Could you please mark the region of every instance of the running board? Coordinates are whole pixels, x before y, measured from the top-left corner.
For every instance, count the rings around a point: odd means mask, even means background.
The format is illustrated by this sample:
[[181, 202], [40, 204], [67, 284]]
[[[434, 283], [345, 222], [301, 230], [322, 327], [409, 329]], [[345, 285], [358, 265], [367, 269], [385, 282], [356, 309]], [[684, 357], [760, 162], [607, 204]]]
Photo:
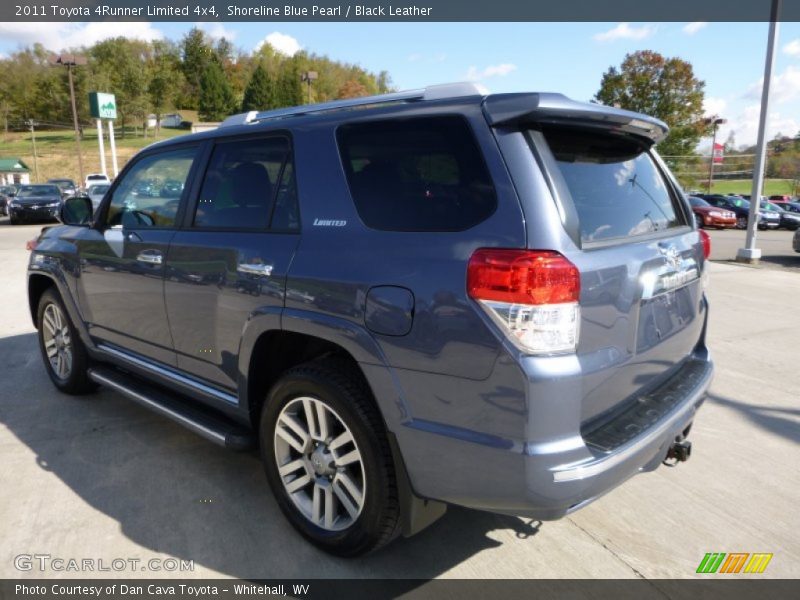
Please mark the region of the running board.
[[200, 407], [190, 405], [178, 395], [162, 389], [113, 368], [97, 366], [90, 369], [88, 373], [90, 379], [103, 386], [118, 392], [141, 405], [178, 423], [201, 436], [221, 446], [235, 450], [244, 450], [254, 446], [254, 438], [252, 432], [220, 415], [215, 414]]

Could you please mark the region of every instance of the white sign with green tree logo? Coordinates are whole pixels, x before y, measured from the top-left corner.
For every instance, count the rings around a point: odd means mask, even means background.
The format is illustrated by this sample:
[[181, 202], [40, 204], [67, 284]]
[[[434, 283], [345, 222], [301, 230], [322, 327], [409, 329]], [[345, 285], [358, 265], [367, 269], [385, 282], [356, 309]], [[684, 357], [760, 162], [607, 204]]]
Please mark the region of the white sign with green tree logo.
[[98, 92], [91, 92], [89, 95], [91, 115], [96, 118], [105, 119], [116, 119], [117, 113], [116, 103], [114, 94]]

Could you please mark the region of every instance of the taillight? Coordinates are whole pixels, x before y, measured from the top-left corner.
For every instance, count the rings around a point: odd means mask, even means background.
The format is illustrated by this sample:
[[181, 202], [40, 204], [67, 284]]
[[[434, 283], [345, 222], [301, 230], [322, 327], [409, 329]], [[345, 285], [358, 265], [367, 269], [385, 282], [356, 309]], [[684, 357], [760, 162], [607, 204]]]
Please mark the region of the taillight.
[[467, 289], [469, 296], [477, 301], [520, 349], [529, 353], [545, 354], [575, 351], [578, 339], [580, 316], [578, 301], [580, 290], [580, 273], [574, 265], [557, 252], [507, 249], [478, 249], [469, 260], [467, 276]]
[[699, 232], [703, 249], [704, 258], [707, 259], [710, 257], [711, 249], [711, 240], [709, 235], [706, 231], [701, 229]]

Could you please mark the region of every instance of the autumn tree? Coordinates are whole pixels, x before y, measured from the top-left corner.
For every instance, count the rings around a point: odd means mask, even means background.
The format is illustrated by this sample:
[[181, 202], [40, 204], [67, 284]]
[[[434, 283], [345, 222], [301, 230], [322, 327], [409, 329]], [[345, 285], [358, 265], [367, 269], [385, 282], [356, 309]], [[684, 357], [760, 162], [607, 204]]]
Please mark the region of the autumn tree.
[[364, 85], [357, 81], [350, 79], [345, 82], [339, 89], [337, 93], [337, 98], [340, 99], [355, 98], [370, 95], [367, 89]]
[[696, 77], [691, 64], [679, 58], [667, 58], [654, 51], [644, 50], [627, 55], [619, 68], [612, 66], [603, 74], [600, 87], [594, 99], [604, 104], [647, 114], [662, 120], [671, 128], [668, 137], [657, 145], [661, 155], [692, 155], [701, 137], [707, 133], [709, 125], [704, 119], [703, 103], [705, 83]]

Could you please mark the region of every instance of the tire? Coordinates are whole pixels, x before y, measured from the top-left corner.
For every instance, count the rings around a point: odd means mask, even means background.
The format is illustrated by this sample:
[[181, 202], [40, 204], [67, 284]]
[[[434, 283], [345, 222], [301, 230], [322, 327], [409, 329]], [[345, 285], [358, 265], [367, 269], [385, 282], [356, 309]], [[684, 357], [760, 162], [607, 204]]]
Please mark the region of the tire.
[[745, 217], [738, 217], [736, 223], [736, 228], [739, 229], [746, 229], [747, 227], [747, 218]]
[[93, 391], [97, 387], [88, 377], [89, 360], [87, 351], [71, 321], [60, 297], [54, 289], [50, 288], [43, 293], [40, 299], [37, 314], [39, 347], [48, 376], [59, 391], [72, 395], [80, 395]]
[[695, 220], [697, 228], [697, 229], [701, 229], [704, 227], [704, 223], [703, 219], [700, 215], [696, 214], [695, 215]]
[[10, 215], [10, 224], [12, 225], [16, 225], [20, 223], [20, 220], [16, 217], [12, 215], [11, 217]]
[[[393, 540], [400, 532], [400, 513], [395, 469], [382, 418], [360, 376], [348, 363], [324, 360], [311, 362], [288, 370], [269, 391], [261, 416], [259, 432], [261, 453], [269, 483], [279, 506], [290, 523], [310, 542], [329, 553], [345, 557], [355, 557], [375, 550]], [[327, 432], [321, 427], [320, 409], [325, 416]], [[305, 437], [298, 435], [297, 425]]]

